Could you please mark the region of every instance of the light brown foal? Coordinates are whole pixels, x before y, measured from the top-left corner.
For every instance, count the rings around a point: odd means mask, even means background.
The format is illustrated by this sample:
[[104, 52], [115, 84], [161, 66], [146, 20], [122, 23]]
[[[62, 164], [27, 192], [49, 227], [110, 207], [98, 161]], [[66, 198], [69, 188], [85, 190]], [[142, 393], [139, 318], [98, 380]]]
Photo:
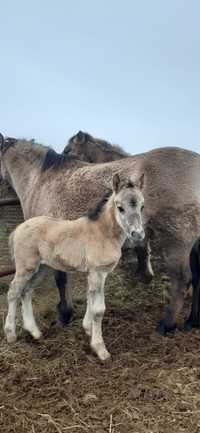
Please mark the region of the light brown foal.
[[105, 310], [104, 291], [104, 286], [107, 275], [115, 268], [120, 258], [122, 245], [127, 237], [134, 242], [142, 241], [145, 237], [142, 221], [142, 212], [144, 200], [142, 191], [144, 176], [140, 178], [138, 182], [134, 183], [129, 179], [121, 179], [117, 173], [113, 178], [113, 191], [97, 205], [96, 209], [85, 216], [72, 221], [56, 219], [45, 216], [35, 217], [26, 221], [17, 227], [10, 237], [10, 244], [16, 268], [16, 273], [8, 291], [8, 312], [5, 325], [5, 332], [8, 342], [16, 341], [16, 327], [15, 323], [17, 300], [21, 298], [23, 322], [24, 327], [36, 339], [40, 338], [41, 333], [34, 319], [31, 298], [32, 292], [30, 284], [43, 263], [55, 269], [66, 271], [76, 270], [88, 273], [88, 286], [87, 307], [83, 322], [83, 326], [86, 332], [91, 338], [91, 346], [101, 361], [108, 359], [110, 355], [105, 346], [102, 334], [102, 321]]

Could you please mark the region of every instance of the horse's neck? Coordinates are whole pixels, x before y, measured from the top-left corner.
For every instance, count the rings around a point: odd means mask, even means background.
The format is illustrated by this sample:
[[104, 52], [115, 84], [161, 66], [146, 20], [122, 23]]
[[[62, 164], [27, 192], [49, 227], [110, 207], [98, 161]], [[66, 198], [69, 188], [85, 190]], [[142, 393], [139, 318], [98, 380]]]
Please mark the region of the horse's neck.
[[27, 199], [30, 199], [34, 184], [37, 180], [40, 174], [40, 161], [35, 158], [32, 162], [30, 157], [26, 157], [26, 155], [18, 155], [14, 159], [13, 157], [7, 158], [6, 163], [7, 171], [8, 171], [12, 186], [16, 192], [20, 200], [23, 210], [24, 210], [26, 203]]

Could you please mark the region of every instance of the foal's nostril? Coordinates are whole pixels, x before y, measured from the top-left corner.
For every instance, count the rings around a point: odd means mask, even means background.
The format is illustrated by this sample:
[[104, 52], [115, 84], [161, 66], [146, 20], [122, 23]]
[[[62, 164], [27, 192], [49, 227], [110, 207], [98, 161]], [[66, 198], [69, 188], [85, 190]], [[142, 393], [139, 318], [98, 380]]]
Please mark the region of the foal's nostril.
[[132, 230], [131, 235], [132, 239], [136, 242], [140, 242], [144, 239], [145, 235], [144, 231], [139, 232], [133, 231]]

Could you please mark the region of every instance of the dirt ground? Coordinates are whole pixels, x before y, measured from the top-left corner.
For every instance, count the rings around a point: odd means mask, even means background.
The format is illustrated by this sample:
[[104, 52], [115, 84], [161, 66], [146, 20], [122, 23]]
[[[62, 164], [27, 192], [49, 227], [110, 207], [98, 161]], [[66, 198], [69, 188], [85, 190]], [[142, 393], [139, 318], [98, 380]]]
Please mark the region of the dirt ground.
[[107, 308], [104, 321], [104, 335], [107, 346], [112, 355], [112, 361], [104, 365], [91, 353], [89, 342], [82, 329], [81, 322], [85, 308], [85, 279], [79, 275], [73, 281], [74, 288], [75, 318], [68, 328], [62, 329], [52, 324], [56, 319], [57, 292], [54, 288], [36, 293], [34, 300], [36, 318], [43, 332], [43, 337], [40, 342], [35, 342], [22, 330], [18, 321], [18, 340], [16, 344], [8, 346], [4, 339], [2, 327], [6, 312], [6, 296], [4, 290], [0, 297], [0, 317], [1, 321], [0, 338], [0, 433], [62, 433], [66, 432], [117, 433], [200, 433], [200, 331], [196, 330], [186, 333], [179, 331], [168, 337], [161, 337], [155, 334], [155, 325], [161, 315], [165, 294], [166, 280], [156, 277], [152, 285], [143, 285], [131, 273], [119, 268], [107, 281], [106, 298]]

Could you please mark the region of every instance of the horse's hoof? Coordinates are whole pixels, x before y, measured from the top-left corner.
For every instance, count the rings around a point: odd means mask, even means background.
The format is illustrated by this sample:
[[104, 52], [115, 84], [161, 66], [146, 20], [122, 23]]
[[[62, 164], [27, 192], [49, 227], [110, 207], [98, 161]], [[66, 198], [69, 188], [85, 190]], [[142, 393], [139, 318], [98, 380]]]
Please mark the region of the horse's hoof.
[[183, 331], [187, 331], [186, 332], [190, 331], [194, 328], [200, 328], [200, 323], [189, 318], [190, 319], [187, 319], [184, 323], [183, 327]]
[[154, 274], [147, 270], [145, 272], [143, 271], [139, 268], [136, 271], [136, 275], [140, 278], [142, 282], [147, 284], [151, 282], [153, 280], [154, 276]]
[[149, 284], [153, 279], [154, 275], [153, 275], [150, 273], [147, 274], [147, 273], [143, 274], [141, 276], [142, 283], [143, 282], [147, 284]]
[[59, 318], [58, 320], [60, 325], [63, 326], [67, 326], [72, 320], [74, 313], [73, 315], [73, 310], [71, 309], [64, 309], [64, 310], [60, 308], [59, 304], [58, 306]]
[[161, 320], [158, 324], [156, 328], [156, 332], [160, 335], [162, 336], [166, 336], [169, 333], [173, 333], [176, 329], [176, 324], [171, 325], [167, 324], [166, 323], [164, 320]]

